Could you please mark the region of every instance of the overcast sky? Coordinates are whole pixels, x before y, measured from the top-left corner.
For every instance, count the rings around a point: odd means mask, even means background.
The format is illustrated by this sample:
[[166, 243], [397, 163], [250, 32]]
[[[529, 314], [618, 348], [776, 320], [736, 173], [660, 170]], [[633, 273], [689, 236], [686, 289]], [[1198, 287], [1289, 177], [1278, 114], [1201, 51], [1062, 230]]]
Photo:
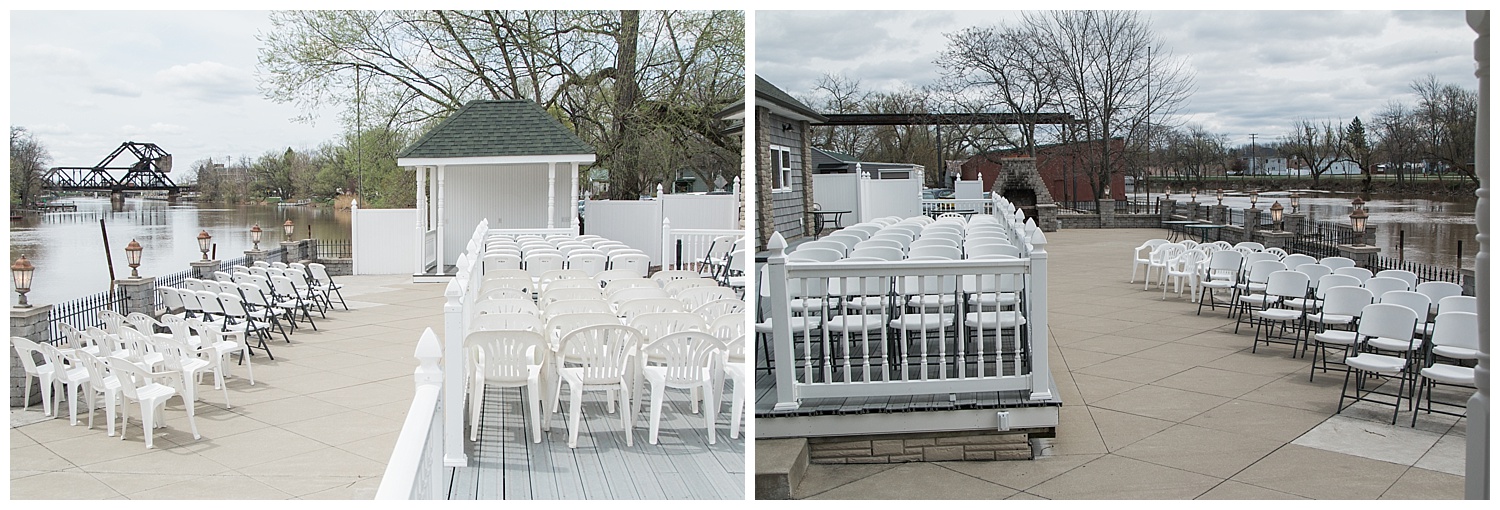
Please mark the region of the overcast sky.
[[23, 126], [37, 135], [53, 155], [53, 166], [92, 166], [125, 141], [152, 142], [174, 155], [175, 170], [185, 173], [195, 160], [256, 155], [272, 150], [311, 148], [335, 138], [341, 130], [337, 110], [323, 112], [313, 124], [291, 120], [302, 113], [292, 105], [265, 100], [256, 88], [257, 32], [269, 29], [266, 11], [11, 11], [10, 16], [10, 126]]
[[[1467, 25], [1462, 11], [1145, 11], [1166, 52], [1185, 60], [1187, 70], [1195, 76], [1195, 89], [1180, 111], [1184, 121], [1199, 124], [1237, 144], [1249, 144], [1251, 132], [1260, 140], [1279, 137], [1299, 118], [1343, 120], [1358, 116], [1367, 121], [1392, 98], [1414, 104], [1410, 83], [1431, 73], [1443, 82], [1477, 89], [1472, 51], [1475, 34]], [[992, 26], [1017, 19], [1018, 12], [848, 11], [756, 11], [755, 73], [799, 98], [811, 94], [817, 78], [828, 72], [858, 80], [865, 91], [891, 91], [931, 84], [939, 73], [933, 62], [947, 43], [944, 35], [972, 26]]]

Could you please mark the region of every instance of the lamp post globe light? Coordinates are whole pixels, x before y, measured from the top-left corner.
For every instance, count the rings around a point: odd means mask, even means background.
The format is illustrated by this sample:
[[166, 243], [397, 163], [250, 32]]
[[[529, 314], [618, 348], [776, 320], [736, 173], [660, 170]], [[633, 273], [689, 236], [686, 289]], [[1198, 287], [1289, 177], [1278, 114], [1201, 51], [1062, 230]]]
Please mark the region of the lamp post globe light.
[[260, 226], [256, 223], [250, 229], [253, 246], [253, 251], [259, 251], [258, 245], [262, 238], [262, 230]]
[[27, 300], [26, 294], [30, 291], [35, 267], [29, 262], [23, 254], [11, 265], [13, 284], [20, 297], [17, 307], [22, 308], [27, 308], [31, 307]]
[[1273, 223], [1277, 225], [1277, 232], [1282, 231], [1282, 224], [1284, 207], [1276, 200], [1270, 208], [1271, 215]]
[[208, 255], [211, 245], [212, 236], [203, 229], [197, 237], [199, 248], [202, 254], [202, 260], [206, 261], [209, 260]]
[[1256, 204], [1258, 200], [1258, 191], [1251, 191], [1249, 195], [1250, 199], [1251, 209], [1256, 209]]
[[1290, 202], [1292, 209], [1292, 213], [1294, 214], [1298, 212], [1300, 201], [1299, 202], [1300, 196], [1298, 193], [1294, 192], [1290, 194]]
[[142, 246], [134, 239], [128, 243], [125, 249], [127, 256], [127, 262], [132, 271], [131, 278], [139, 278], [138, 270], [143, 250]]
[[1356, 207], [1352, 213], [1351, 211], [1350, 218], [1353, 232], [1359, 242], [1360, 247], [1364, 245], [1364, 235], [1368, 214], [1362, 207]]
[[288, 242], [292, 240], [293, 232], [294, 234], [295, 227], [292, 221], [289, 219], [284, 222], [283, 226], [284, 240]]
[[1196, 187], [1192, 187], [1190, 190], [1190, 202], [1196, 203], [1196, 198], [1198, 191]]
[[1218, 188], [1216, 192], [1217, 205], [1222, 206], [1222, 202], [1224, 197], [1224, 194], [1222, 188]]

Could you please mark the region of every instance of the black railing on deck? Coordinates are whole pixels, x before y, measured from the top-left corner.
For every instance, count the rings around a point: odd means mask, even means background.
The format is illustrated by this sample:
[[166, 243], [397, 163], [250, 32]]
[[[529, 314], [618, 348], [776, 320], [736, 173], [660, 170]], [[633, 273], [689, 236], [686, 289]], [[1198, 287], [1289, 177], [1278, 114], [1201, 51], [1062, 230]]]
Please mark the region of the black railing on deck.
[[1434, 266], [1410, 261], [1403, 261], [1396, 258], [1380, 256], [1373, 257], [1371, 270], [1377, 272], [1390, 269], [1406, 270], [1416, 274], [1419, 282], [1434, 281], [1444, 281], [1462, 285], [1462, 276], [1460, 270], [1456, 268]]
[[316, 244], [316, 250], [315, 259], [341, 259], [352, 258], [352, 240], [347, 239], [339, 240], [325, 240], [319, 239]]
[[98, 326], [102, 323], [98, 318], [98, 311], [105, 309], [123, 313], [125, 297], [123, 292], [111, 290], [68, 301], [54, 305], [49, 315], [50, 336], [52, 343], [58, 344], [66, 341], [61, 331], [56, 325], [60, 323], [65, 323], [81, 331], [93, 326]]

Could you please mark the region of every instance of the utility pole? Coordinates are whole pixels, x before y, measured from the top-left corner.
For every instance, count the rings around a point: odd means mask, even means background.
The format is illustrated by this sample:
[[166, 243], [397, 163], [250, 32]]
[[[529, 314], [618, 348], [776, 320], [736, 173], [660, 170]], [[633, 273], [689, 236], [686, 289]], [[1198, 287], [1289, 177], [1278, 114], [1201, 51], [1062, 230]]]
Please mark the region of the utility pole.
[[1255, 140], [1257, 135], [1258, 134], [1252, 133], [1250, 135], [1252, 141], [1252, 145], [1250, 171], [1250, 175], [1255, 175], [1254, 171], [1255, 167], [1255, 163], [1258, 153]]

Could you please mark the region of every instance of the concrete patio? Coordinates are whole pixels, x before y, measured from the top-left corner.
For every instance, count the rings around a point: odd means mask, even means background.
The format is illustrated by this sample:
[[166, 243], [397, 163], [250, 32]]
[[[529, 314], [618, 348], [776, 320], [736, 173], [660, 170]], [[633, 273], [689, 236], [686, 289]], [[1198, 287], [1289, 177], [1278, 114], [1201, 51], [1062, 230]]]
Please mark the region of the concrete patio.
[[[1309, 358], [1293, 358], [1290, 346], [1276, 345], [1250, 353], [1252, 329], [1237, 333], [1222, 309], [1199, 316], [1186, 291], [1181, 297], [1129, 283], [1130, 250], [1147, 239], [1167, 235], [1159, 229], [1064, 230], [1048, 234], [1053, 298], [1050, 311], [1052, 371], [1064, 402], [1056, 439], [1043, 440], [1035, 461], [951, 462], [874, 465], [810, 465], [793, 497], [815, 499], [1457, 499], [1462, 497], [1466, 419], [1422, 414], [1414, 430], [1404, 406], [1397, 425], [1390, 426], [1391, 408], [1362, 404], [1335, 415], [1344, 374], [1331, 372], [1308, 379]], [[1467, 397], [1449, 392], [1449, 402]]]
[[156, 428], [155, 449], [145, 449], [136, 406], [125, 441], [105, 436], [103, 411], [98, 412], [92, 431], [81, 416], [78, 426], [68, 426], [65, 407], [59, 418], [45, 419], [39, 405], [11, 411], [10, 487], [12, 499], [372, 499], [413, 396], [414, 347], [423, 327], [440, 331], [443, 285], [411, 283], [411, 276], [337, 277], [351, 311], [329, 311], [327, 319], [316, 318], [318, 332], [301, 324], [287, 345], [278, 334], [270, 344], [275, 361], [258, 352], [253, 358], [256, 384], [250, 385], [243, 366], [233, 366], [228, 384], [232, 409], [225, 409], [223, 393], [206, 384], [201, 387], [196, 420], [203, 439], [193, 440], [180, 399], [173, 398], [167, 405], [165, 428]]

